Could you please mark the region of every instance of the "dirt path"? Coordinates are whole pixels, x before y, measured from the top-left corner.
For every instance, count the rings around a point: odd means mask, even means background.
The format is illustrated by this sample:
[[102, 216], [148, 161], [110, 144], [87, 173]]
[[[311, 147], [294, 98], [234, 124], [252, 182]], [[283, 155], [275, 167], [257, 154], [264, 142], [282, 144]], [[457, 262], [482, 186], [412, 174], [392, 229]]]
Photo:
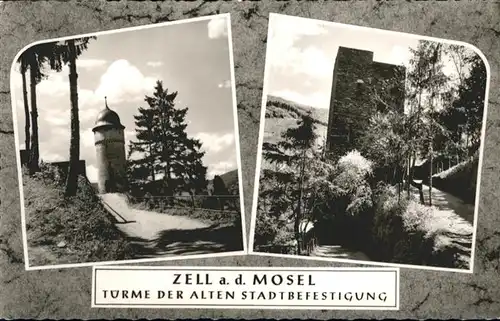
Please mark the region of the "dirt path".
[[128, 237], [135, 249], [137, 258], [157, 257], [161, 256], [202, 254], [242, 250], [243, 245], [235, 239], [236, 232], [232, 226], [209, 225], [196, 219], [131, 208], [123, 194], [117, 194], [108, 193], [100, 196], [106, 208], [117, 220], [116, 226]]
[[[442, 210], [451, 210], [464, 219], [473, 225], [474, 217], [474, 205], [465, 203], [460, 199], [450, 194], [437, 189], [433, 187], [432, 190], [432, 205]], [[429, 186], [423, 184], [423, 189], [424, 197], [426, 204], [429, 204]]]
[[[434, 212], [435, 217], [441, 216], [446, 218], [446, 224], [436, 238], [436, 244], [446, 245], [450, 256], [455, 256], [456, 261], [463, 265], [459, 268], [467, 268], [470, 264], [470, 259], [473, 242], [472, 235], [472, 230], [474, 219], [474, 205], [465, 203], [460, 199], [450, 194], [432, 187], [432, 205], [438, 210]], [[422, 184], [425, 204], [429, 205], [429, 186]], [[412, 193], [416, 201], [419, 200], [419, 194], [417, 188], [412, 188]]]
[[351, 251], [339, 245], [320, 245], [309, 255], [315, 257], [326, 257], [331, 258], [348, 259], [362, 261], [371, 261], [368, 256], [361, 252], [357, 252]]
[[[447, 211], [451, 211], [471, 224], [473, 224], [474, 218], [474, 205], [466, 203], [460, 199], [450, 194], [437, 189], [433, 187], [432, 190], [432, 205], [440, 210]], [[429, 203], [429, 186], [422, 184], [423, 191], [425, 204], [428, 205]], [[416, 200], [420, 199], [419, 198], [418, 190], [415, 188], [413, 186], [411, 190]]]

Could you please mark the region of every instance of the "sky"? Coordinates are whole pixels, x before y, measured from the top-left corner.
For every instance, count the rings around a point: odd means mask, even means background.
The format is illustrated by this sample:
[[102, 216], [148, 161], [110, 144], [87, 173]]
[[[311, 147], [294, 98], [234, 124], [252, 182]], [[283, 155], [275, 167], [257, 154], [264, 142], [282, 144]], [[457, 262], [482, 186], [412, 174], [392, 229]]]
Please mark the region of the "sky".
[[[169, 92], [178, 91], [176, 106], [180, 108], [189, 107], [186, 118], [188, 135], [200, 139], [206, 153], [203, 160], [207, 169], [207, 179], [237, 168], [232, 84], [227, 16], [219, 16], [203, 20], [115, 33], [98, 35], [96, 40], [91, 40], [87, 49], [77, 60], [80, 130], [80, 158], [86, 161], [88, 180], [96, 181], [97, 173], [94, 140], [92, 129], [97, 115], [105, 106], [104, 99], [105, 95], [110, 108], [117, 112], [125, 129], [126, 144], [136, 136], [133, 115], [137, 114], [138, 107], [148, 107], [144, 100], [145, 95], [152, 95], [156, 81], [161, 80]], [[66, 65], [61, 72], [48, 72], [48, 78], [37, 85], [37, 98], [39, 115], [40, 157], [44, 162], [69, 160], [70, 118], [70, 107], [68, 69]], [[24, 113], [21, 77], [18, 66], [14, 66], [12, 77], [13, 81], [20, 148], [24, 149]]]
[[[354, 28], [344, 25], [334, 24], [324, 21], [281, 15], [272, 15], [270, 19], [268, 46], [266, 60], [267, 94], [284, 98], [297, 103], [308, 105], [314, 108], [329, 109], [334, 64], [337, 52], [339, 46], [363, 50], [368, 50], [374, 52], [374, 61], [400, 65], [407, 65], [410, 58], [410, 48], [416, 48], [419, 39], [401, 33], [397, 33], [374, 29], [360, 28]], [[454, 67], [449, 63], [445, 63], [443, 71], [449, 75], [454, 74]]]

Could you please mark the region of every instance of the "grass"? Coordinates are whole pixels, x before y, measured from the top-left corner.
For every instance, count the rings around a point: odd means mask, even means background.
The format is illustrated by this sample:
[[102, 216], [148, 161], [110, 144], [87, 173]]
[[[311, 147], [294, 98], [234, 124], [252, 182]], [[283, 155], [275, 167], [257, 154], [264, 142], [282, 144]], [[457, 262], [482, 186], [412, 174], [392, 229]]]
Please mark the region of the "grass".
[[63, 195], [64, 187], [49, 179], [42, 177], [31, 177], [24, 174], [24, 185], [26, 224], [28, 240], [30, 266], [120, 260], [132, 258], [131, 249], [126, 239], [116, 227], [106, 211], [99, 202], [92, 188], [84, 178], [80, 177], [78, 191], [75, 197], [65, 199]]

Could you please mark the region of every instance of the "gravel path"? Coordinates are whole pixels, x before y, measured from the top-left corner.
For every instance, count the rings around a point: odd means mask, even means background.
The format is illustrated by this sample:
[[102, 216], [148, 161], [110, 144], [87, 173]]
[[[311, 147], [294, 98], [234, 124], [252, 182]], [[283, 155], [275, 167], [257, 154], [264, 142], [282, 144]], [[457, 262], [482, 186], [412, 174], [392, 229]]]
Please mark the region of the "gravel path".
[[183, 216], [177, 216], [151, 211], [140, 210], [130, 207], [125, 195], [116, 193], [109, 193], [100, 196], [105, 207], [117, 220], [116, 227], [121, 230], [136, 247], [136, 258], [146, 258], [176, 255], [188, 255], [233, 251], [242, 250], [242, 245], [234, 241], [235, 234], [232, 227], [216, 225], [211, 226], [201, 221]]

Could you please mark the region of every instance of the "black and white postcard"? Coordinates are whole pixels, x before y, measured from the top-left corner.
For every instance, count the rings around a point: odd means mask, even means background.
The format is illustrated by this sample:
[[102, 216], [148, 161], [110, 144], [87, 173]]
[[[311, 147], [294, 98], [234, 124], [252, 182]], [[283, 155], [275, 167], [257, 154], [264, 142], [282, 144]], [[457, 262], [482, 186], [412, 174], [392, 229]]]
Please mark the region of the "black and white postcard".
[[260, 137], [254, 195], [250, 251], [259, 254], [279, 256], [299, 256], [310, 259], [339, 261], [379, 265], [392, 265], [472, 273], [485, 123], [489, 68], [487, 61], [478, 49], [465, 43], [276, 14], [271, 14], [269, 24]]
[[243, 254], [245, 248], [242, 191], [230, 24], [229, 14], [206, 17], [38, 42], [28, 46], [17, 55], [12, 68], [13, 113], [17, 147], [26, 269], [55, 268], [109, 262], [148, 261], [192, 257]]

